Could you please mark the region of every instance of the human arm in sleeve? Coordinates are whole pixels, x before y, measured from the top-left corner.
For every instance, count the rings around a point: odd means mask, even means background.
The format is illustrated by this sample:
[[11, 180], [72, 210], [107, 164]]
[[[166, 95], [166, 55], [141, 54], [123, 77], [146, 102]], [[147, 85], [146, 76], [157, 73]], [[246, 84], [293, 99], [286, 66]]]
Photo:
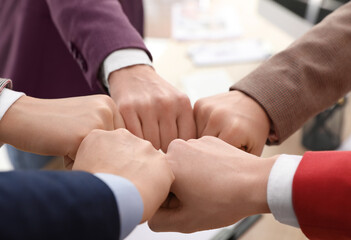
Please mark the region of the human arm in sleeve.
[[177, 231], [186, 233], [222, 227], [230, 225], [245, 217], [256, 214], [272, 213], [277, 220], [285, 224], [300, 227], [307, 237], [322, 239], [348, 239], [351, 235], [350, 206], [349, 201], [351, 197], [349, 176], [351, 163], [350, 152], [306, 152], [304, 156], [280, 155], [267, 158], [261, 158], [238, 149], [214, 137], [204, 137], [198, 140], [183, 141], [179, 140], [173, 141], [168, 149], [167, 156], [175, 176], [175, 180], [171, 188], [172, 193], [155, 215], [149, 222], [149, 226], [156, 231]]

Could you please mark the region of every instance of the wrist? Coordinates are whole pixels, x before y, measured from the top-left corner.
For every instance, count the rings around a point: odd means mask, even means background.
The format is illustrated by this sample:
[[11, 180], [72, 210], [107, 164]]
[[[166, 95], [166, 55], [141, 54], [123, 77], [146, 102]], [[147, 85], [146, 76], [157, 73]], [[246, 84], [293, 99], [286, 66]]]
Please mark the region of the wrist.
[[253, 214], [270, 213], [270, 211], [267, 199], [267, 189], [269, 176], [272, 168], [276, 160], [278, 159], [279, 155], [267, 158], [262, 158], [258, 157], [253, 168], [253, 173], [252, 171], [253, 176], [251, 184], [248, 188], [250, 190], [248, 199], [249, 199], [250, 206], [253, 206]]
[[126, 81], [130, 81], [132, 80], [130, 76], [132, 75], [136, 76], [140, 75], [141, 76], [146, 75], [150, 73], [154, 73], [155, 71], [153, 67], [149, 65], [141, 64], [136, 64], [138, 65], [134, 65], [122, 68], [114, 71], [110, 73], [108, 80], [109, 84], [111, 88], [119, 83]]
[[15, 146], [18, 137], [16, 133], [19, 133], [18, 129], [22, 127], [24, 127], [21, 121], [22, 120], [24, 120], [28, 118], [26, 110], [27, 109], [22, 107], [23, 103], [27, 101], [32, 98], [26, 96], [22, 96], [24, 95], [23, 93], [15, 92], [17, 95], [13, 97], [11, 104], [6, 110], [0, 122], [0, 142], [11, 144]]
[[263, 129], [266, 134], [267, 139], [268, 138], [270, 129], [271, 127], [271, 121], [266, 111], [261, 105], [259, 102], [258, 102], [253, 98], [245, 93], [238, 90], [233, 90], [235, 91], [231, 91], [231, 93], [240, 95], [242, 99], [241, 104], [247, 107], [251, 110], [251, 112], [255, 113], [255, 118], [259, 120], [260, 128]]

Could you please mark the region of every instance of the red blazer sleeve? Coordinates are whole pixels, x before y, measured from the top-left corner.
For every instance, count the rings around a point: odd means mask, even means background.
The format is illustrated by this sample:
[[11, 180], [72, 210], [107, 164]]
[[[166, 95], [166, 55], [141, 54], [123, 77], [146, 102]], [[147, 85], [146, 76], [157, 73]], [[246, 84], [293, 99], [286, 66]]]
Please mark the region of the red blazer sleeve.
[[293, 206], [301, 228], [305, 235], [311, 239], [330, 239], [334, 240], [351, 239], [351, 152], [310, 152], [306, 153], [297, 169], [293, 182]]
[[[100, 66], [105, 58], [111, 53], [116, 50], [128, 48], [136, 48], [141, 49], [147, 52], [151, 58], [150, 54], [147, 50], [139, 33], [132, 25], [125, 14], [119, 1], [115, 0], [45, 0], [50, 10], [50, 15], [62, 38], [81, 68], [86, 79], [91, 86], [95, 83]], [[138, 0], [129, 0], [129, 5], [136, 9], [142, 9], [142, 1]], [[139, 16], [135, 16], [142, 18], [142, 10]]]

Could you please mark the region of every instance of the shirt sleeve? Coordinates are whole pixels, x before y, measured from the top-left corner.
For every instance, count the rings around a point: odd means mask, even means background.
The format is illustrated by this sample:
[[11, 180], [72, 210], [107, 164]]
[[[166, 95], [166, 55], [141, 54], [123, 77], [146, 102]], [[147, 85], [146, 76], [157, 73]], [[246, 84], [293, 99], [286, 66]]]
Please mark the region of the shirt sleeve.
[[26, 94], [21, 92], [17, 92], [9, 89], [4, 88], [0, 93], [0, 120], [1, 120], [7, 111], [12, 105], [14, 103], [21, 97]]
[[130, 66], [142, 64], [152, 66], [152, 63], [149, 57], [145, 51], [139, 49], [135, 49], [129, 48], [131, 49], [124, 49], [115, 51], [110, 54], [104, 61], [102, 67], [102, 80], [105, 87], [109, 88], [109, 82], [108, 84], [109, 75], [114, 71]]
[[269, 207], [272, 213], [276, 220], [284, 224], [290, 225], [295, 227], [299, 227], [299, 224], [297, 220], [293, 206], [292, 199], [292, 185], [294, 176], [298, 166], [303, 156], [289, 155], [281, 155], [276, 161], [273, 166], [268, 180], [267, 193], [267, 199]]
[[120, 239], [123, 239], [141, 222], [144, 208], [143, 203], [141, 196], [139, 192], [132, 182], [124, 178], [110, 174], [98, 173], [94, 175], [102, 180], [111, 190], [113, 192], [118, 207], [121, 233], [120, 234]]

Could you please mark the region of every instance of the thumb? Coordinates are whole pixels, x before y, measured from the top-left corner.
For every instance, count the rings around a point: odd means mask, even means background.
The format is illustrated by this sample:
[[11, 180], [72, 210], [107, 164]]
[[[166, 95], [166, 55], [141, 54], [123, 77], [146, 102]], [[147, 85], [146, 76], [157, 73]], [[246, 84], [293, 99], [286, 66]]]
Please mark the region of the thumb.
[[183, 211], [179, 208], [174, 209], [162, 208], [162, 206], [148, 222], [148, 224], [151, 230], [155, 232], [176, 232], [180, 231], [183, 227], [183, 224], [186, 223], [186, 219]]
[[186, 218], [183, 209], [179, 200], [173, 193], [170, 193], [168, 197], [164, 202], [162, 205], [155, 214], [148, 222], [150, 229], [156, 232], [169, 231], [177, 231], [177, 226], [181, 227], [180, 224], [182, 224]]

